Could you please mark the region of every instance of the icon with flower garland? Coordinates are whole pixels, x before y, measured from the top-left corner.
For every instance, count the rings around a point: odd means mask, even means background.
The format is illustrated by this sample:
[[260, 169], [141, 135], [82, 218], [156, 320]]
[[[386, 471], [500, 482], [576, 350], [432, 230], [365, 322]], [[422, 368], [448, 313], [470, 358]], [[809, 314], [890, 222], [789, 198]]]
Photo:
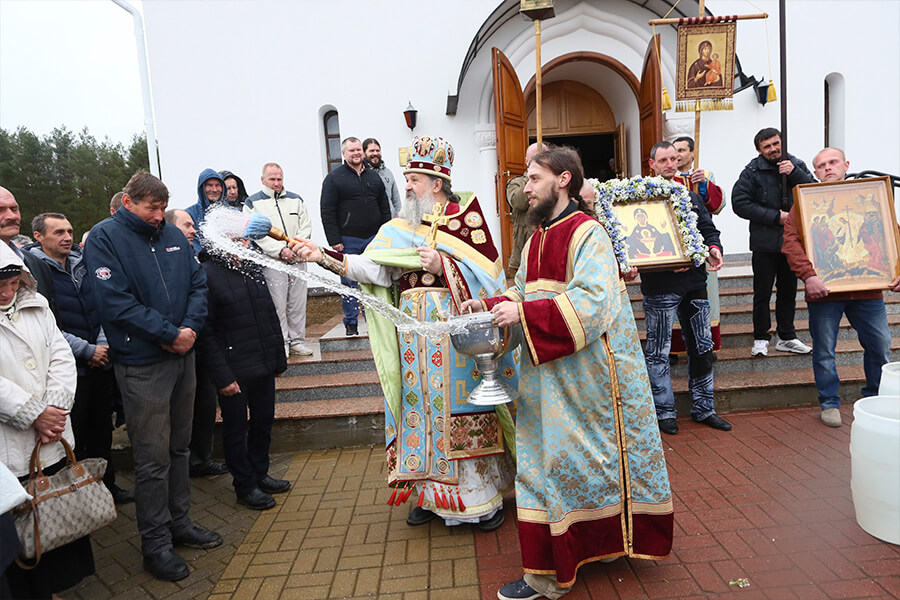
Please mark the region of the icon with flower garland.
[[661, 177], [636, 177], [629, 179], [616, 179], [592, 183], [597, 193], [594, 208], [598, 219], [609, 234], [621, 272], [626, 273], [633, 267], [643, 270], [670, 270], [692, 265], [701, 266], [710, 253], [697, 227], [697, 215], [693, 212], [689, 192], [684, 186]]

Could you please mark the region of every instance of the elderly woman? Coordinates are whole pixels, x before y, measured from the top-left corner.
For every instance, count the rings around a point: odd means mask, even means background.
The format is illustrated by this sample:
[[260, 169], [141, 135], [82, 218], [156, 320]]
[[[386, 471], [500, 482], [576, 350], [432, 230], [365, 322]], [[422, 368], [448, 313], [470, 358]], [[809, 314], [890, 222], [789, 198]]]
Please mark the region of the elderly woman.
[[[59, 329], [44, 297], [37, 293], [35, 280], [24, 266], [22, 259], [7, 245], [0, 241], [0, 460], [17, 476], [24, 481], [28, 474], [29, 458], [38, 439], [43, 442], [40, 459], [45, 474], [51, 475], [66, 465], [63, 446], [57, 442], [63, 438], [71, 445], [75, 445], [68, 413], [74, 401], [76, 370], [74, 357]], [[36, 568], [25, 571], [13, 563], [4, 575], [14, 598], [52, 598], [59, 591], [69, 588], [95, 571], [89, 537], [85, 537], [43, 555]]]

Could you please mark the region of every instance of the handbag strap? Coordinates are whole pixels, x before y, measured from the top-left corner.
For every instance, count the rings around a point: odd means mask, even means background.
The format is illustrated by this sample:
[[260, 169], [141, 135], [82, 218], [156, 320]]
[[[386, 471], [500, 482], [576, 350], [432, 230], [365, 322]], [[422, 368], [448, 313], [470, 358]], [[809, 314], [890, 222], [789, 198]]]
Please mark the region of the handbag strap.
[[[39, 477], [44, 477], [43, 471], [40, 462], [40, 451], [43, 444], [39, 437], [32, 452], [29, 464], [29, 481]], [[75, 466], [78, 462], [71, 446], [64, 438], [60, 438], [59, 442], [63, 445], [68, 465]]]
[[33, 516], [34, 539], [35, 549], [35, 556], [34, 563], [30, 565], [26, 564], [20, 556], [16, 560], [17, 565], [24, 570], [30, 570], [35, 568], [41, 560], [42, 554], [42, 550], [40, 538], [37, 506], [34, 497], [30, 501], [32, 508], [31, 512]]

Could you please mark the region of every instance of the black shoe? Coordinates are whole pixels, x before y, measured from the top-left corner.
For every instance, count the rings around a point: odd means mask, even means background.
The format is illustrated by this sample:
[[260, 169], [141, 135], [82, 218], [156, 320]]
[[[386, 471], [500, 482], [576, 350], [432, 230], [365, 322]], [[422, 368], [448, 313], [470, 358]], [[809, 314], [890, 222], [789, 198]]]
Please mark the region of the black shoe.
[[187, 531], [177, 535], [173, 534], [173, 544], [177, 546], [183, 546], [198, 549], [210, 549], [220, 546], [223, 542], [221, 535], [213, 531], [201, 528], [193, 524]]
[[701, 421], [695, 421], [699, 423], [703, 424], [715, 429], [725, 431], [729, 431], [732, 429], [732, 425], [727, 421], [715, 414], [712, 414], [706, 418]]
[[677, 422], [675, 418], [669, 418], [665, 419], [659, 419], [658, 423], [660, 431], [667, 434], [673, 435], [677, 434], [679, 429]]
[[501, 507], [490, 519], [481, 521], [478, 524], [479, 529], [484, 532], [490, 532], [496, 530], [503, 524], [505, 519], [503, 511]]
[[410, 513], [406, 521], [409, 526], [419, 526], [428, 523], [436, 517], [435, 513], [417, 506]]
[[177, 581], [188, 577], [190, 572], [187, 564], [181, 557], [171, 550], [167, 550], [157, 554], [143, 555], [143, 568], [157, 579], [165, 581]]
[[288, 480], [274, 479], [268, 475], [258, 482], [258, 488], [262, 491], [269, 494], [282, 493], [286, 492], [291, 488], [291, 484]]
[[354, 336], [358, 335], [358, 324], [346, 324], [345, 327], [345, 332], [346, 336]]
[[228, 467], [223, 463], [210, 460], [196, 467], [191, 467], [189, 473], [190, 477], [215, 476], [229, 473]]
[[272, 508], [276, 505], [276, 502], [272, 496], [262, 491], [258, 488], [254, 488], [251, 492], [243, 496], [239, 495], [237, 497], [237, 503], [254, 510], [266, 510]]
[[114, 485], [109, 489], [113, 497], [115, 504], [119, 505], [133, 503], [135, 500], [134, 492], [130, 490], [126, 490]]

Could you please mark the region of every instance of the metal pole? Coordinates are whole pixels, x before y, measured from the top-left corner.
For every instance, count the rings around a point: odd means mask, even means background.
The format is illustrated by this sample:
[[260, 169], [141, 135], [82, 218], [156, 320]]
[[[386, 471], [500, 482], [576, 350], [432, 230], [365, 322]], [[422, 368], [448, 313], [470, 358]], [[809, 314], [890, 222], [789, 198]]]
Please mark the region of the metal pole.
[[[781, 127], [782, 157], [786, 157], [788, 150], [788, 142], [787, 95], [787, 71], [786, 48], [786, 0], [779, 0], [779, 7], [780, 17], [779, 22], [780, 56], [781, 116]], [[783, 210], [790, 210], [789, 201], [787, 175], [782, 175], [782, 198], [781, 196]]]
[[133, 17], [138, 56], [138, 63], [142, 90], [144, 113], [144, 119], [146, 134], [150, 172], [160, 178], [160, 168], [158, 156], [149, 75], [149, 67], [146, 49], [143, 24], [140, 12], [125, 0], [111, 0], [117, 5], [130, 13]]
[[538, 148], [541, 148], [543, 143], [542, 126], [542, 71], [541, 48], [541, 19], [535, 19], [536, 55], [536, 109], [535, 113], [536, 119], [536, 127]]
[[[695, 112], [694, 150], [694, 169], [699, 168], [700, 162], [700, 131], [701, 111], [697, 110]], [[699, 0], [699, 17], [703, 17], [705, 13], [705, 0]], [[697, 107], [699, 109], [699, 101]]]

